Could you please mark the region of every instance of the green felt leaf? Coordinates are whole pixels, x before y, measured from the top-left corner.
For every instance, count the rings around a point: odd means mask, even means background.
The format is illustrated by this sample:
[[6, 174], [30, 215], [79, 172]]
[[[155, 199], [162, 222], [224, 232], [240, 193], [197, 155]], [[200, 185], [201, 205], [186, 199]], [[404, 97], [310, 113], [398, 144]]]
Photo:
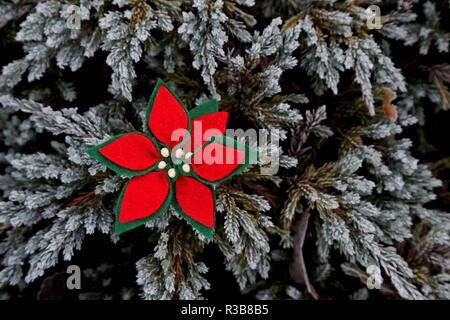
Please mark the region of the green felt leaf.
[[119, 222], [119, 218], [121, 207], [122, 202], [125, 191], [129, 181], [122, 190], [117, 203], [115, 213], [116, 217], [115, 228], [115, 233], [118, 235], [129, 230], [133, 229], [159, 217], [162, 213], [166, 211], [171, 202], [173, 194], [173, 187], [171, 183], [169, 189], [167, 196], [160, 208], [154, 213], [146, 218], [138, 219], [131, 221], [123, 223]]
[[193, 157], [205, 147], [213, 142], [245, 152], [245, 157], [242, 163], [241, 163], [231, 172], [226, 176], [220, 179], [214, 181], [210, 181], [202, 178], [199, 176], [192, 170], [186, 174], [184, 171], [180, 171], [180, 173], [186, 176], [190, 176], [206, 184], [216, 184], [224, 181], [230, 178], [234, 175], [242, 171], [249, 165], [256, 162], [258, 160], [259, 154], [257, 150], [251, 147], [244, 143], [238, 141], [230, 137], [224, 136], [214, 136], [204, 143], [202, 147], [197, 150], [191, 157], [190, 160]]
[[[179, 205], [177, 201], [175, 196], [173, 196], [172, 199], [171, 204], [174, 209], [190, 224], [203, 235], [209, 239], [212, 239], [214, 231], [214, 228], [211, 228], [204, 225], [195, 220], [187, 215], [182, 209]], [[214, 212], [213, 210], [214, 219], [214, 223], [215, 225], [216, 203], [216, 199], [214, 189], [211, 185], [206, 185], [210, 190], [212, 194], [213, 198], [213, 204]]]
[[218, 112], [218, 102], [216, 99], [212, 99], [196, 107], [189, 111], [190, 116], [192, 120], [198, 117], [209, 114], [213, 113]]
[[84, 151], [93, 158], [97, 160], [108, 168], [119, 174], [127, 176], [137, 176], [153, 171], [157, 168], [157, 162], [152, 166], [144, 170], [133, 170], [122, 167], [108, 159], [104, 156], [98, 151], [100, 149], [121, 137], [131, 134], [137, 134], [145, 136], [151, 140], [154, 144], [159, 153], [159, 146], [156, 142], [154, 138], [150, 137], [138, 132], [132, 132], [128, 133], [122, 134], [117, 135], [102, 143], [98, 145], [89, 148]]

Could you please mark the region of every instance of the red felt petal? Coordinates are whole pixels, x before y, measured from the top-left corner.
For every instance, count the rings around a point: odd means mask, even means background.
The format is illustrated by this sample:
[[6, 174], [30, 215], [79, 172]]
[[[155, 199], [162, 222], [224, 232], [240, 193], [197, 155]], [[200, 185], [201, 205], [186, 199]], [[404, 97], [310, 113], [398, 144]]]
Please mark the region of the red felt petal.
[[127, 185], [122, 199], [119, 217], [119, 222], [123, 223], [126, 222], [147, 217], [156, 212], [160, 208], [167, 196], [169, 188], [169, 184], [164, 171], [152, 172], [132, 178]]
[[[182, 140], [187, 130], [188, 120], [187, 114], [181, 105], [177, 100], [164, 85], [161, 85], [154, 100], [152, 108], [150, 112], [148, 125], [151, 131], [158, 141], [166, 144], [172, 148]], [[172, 137], [173, 133], [176, 137]]]
[[240, 164], [245, 160], [245, 152], [214, 142], [207, 145], [199, 152], [195, 155], [191, 161], [194, 172], [200, 177], [209, 181], [215, 181], [223, 178], [232, 172]]
[[198, 149], [210, 138], [214, 136], [222, 136], [225, 134], [225, 130], [228, 116], [228, 112], [215, 112], [215, 113], [204, 115], [191, 120], [190, 138], [185, 145], [186, 152], [192, 152]]
[[214, 205], [212, 191], [204, 184], [193, 178], [180, 175], [175, 183], [175, 196], [177, 201], [183, 212], [196, 221], [210, 228], [214, 228]]
[[107, 145], [97, 150], [104, 156], [104, 157], [122, 167], [133, 170], [144, 170], [154, 165], [159, 158], [157, 150], [152, 141], [146, 136], [139, 134], [129, 134], [120, 137]]

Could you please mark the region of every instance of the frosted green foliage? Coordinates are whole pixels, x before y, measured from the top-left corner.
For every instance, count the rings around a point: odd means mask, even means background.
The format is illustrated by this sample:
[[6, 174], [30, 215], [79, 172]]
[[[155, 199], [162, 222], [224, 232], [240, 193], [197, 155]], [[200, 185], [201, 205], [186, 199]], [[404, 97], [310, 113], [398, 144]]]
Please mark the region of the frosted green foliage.
[[[16, 36], [16, 40], [24, 43], [24, 49], [26, 56], [22, 59], [16, 60], [3, 67], [0, 83], [2, 86], [13, 87], [20, 81], [23, 74], [28, 71], [27, 78], [29, 82], [40, 79], [51, 63], [51, 57], [55, 57], [57, 66], [63, 69], [68, 65], [73, 72], [80, 68], [85, 58], [92, 56], [99, 45], [99, 38], [97, 33], [83, 35], [80, 30], [66, 28], [67, 19], [70, 14], [69, 3], [57, 1], [48, 1], [37, 4], [34, 9], [21, 24], [21, 28]], [[80, 12], [81, 21], [89, 18], [89, 11], [97, 12], [99, 6], [98, 2], [84, 1], [85, 5]]]
[[[326, 39], [322, 38], [313, 27], [313, 22], [311, 16], [307, 15], [297, 23], [305, 34], [303, 37], [307, 45], [307, 49], [300, 62], [300, 64], [314, 80], [313, 86], [317, 94], [323, 94], [326, 88], [331, 89], [335, 95], [338, 93], [338, 84], [340, 80], [340, 74], [348, 69], [353, 69], [355, 76], [355, 80], [361, 87], [362, 95], [370, 114], [374, 115], [374, 101], [372, 89], [372, 82], [390, 87], [394, 90], [405, 91], [406, 87], [403, 76], [401, 74], [399, 69], [395, 68], [390, 58], [384, 55], [379, 45], [370, 37], [364, 39], [348, 40], [351, 31], [348, 30], [338, 38], [336, 42], [332, 42], [328, 44]], [[349, 20], [348, 25], [351, 21], [351, 17], [347, 14], [343, 14], [337, 15], [345, 20]], [[333, 12], [331, 16], [336, 16], [337, 12]]]
[[[125, 7], [127, 10], [119, 11], [108, 11], [99, 21], [99, 27], [105, 35], [101, 48], [109, 52], [106, 62], [113, 70], [112, 76], [111, 90], [114, 92], [120, 91], [124, 97], [131, 101], [132, 87], [136, 75], [133, 64], [141, 60], [143, 51], [142, 46], [148, 45], [152, 46], [155, 41], [150, 32], [154, 29], [159, 29], [165, 32], [171, 31], [174, 28], [173, 21], [180, 2], [175, 1], [170, 5], [168, 10], [166, 5], [159, 1], [155, 2], [156, 9], [147, 4], [140, 8], [127, 9], [126, 5], [132, 3], [128, 1], [120, 1], [116, 3], [121, 7]], [[139, 18], [136, 18], [133, 10], [140, 10]]]
[[369, 292], [367, 288], [360, 288], [352, 294], [350, 295], [350, 299], [353, 300], [367, 300], [367, 299], [369, 296]]
[[[308, 103], [308, 99], [301, 94], [277, 95], [281, 92], [280, 82], [282, 73], [295, 67], [297, 63], [294, 53], [299, 46], [298, 38], [300, 33], [300, 27], [292, 28], [283, 33], [280, 27], [282, 23], [281, 18], [275, 18], [265, 29], [253, 33], [251, 42], [246, 50], [244, 56], [237, 54], [233, 56], [229, 55], [220, 57], [221, 61], [225, 64], [231, 82], [227, 89], [227, 93], [231, 95], [241, 93], [247, 98], [246, 102], [251, 106], [258, 106], [257, 110], [252, 110], [249, 115], [258, 127], [278, 130], [279, 136], [282, 140], [286, 138], [286, 126], [295, 124], [302, 120], [302, 116], [295, 106], [301, 104]], [[259, 80], [253, 86], [243, 86], [240, 82], [240, 78], [252, 76]], [[264, 66], [262, 71], [256, 69], [258, 62], [270, 59], [270, 63]]]
[[265, 1], [262, 3], [263, 7], [263, 12], [265, 16], [272, 16], [280, 15], [280, 11], [281, 12], [287, 15], [286, 16], [290, 17], [303, 10], [307, 9], [311, 6], [317, 6], [319, 7], [325, 5], [332, 4], [338, 1], [334, 0], [278, 0], [276, 1]]
[[[271, 209], [267, 201], [261, 197], [249, 195], [239, 192], [219, 193], [218, 213], [224, 214], [224, 228], [225, 238], [215, 238], [217, 244], [225, 257], [226, 270], [232, 271], [241, 290], [256, 282], [258, 273], [262, 278], [267, 278], [270, 265], [270, 258], [269, 254], [270, 250], [268, 235], [266, 230], [274, 227], [269, 217], [263, 213]], [[252, 212], [239, 208], [246, 203], [247, 207], [252, 208]]]
[[15, 1], [7, 2], [2, 2], [0, 5], [0, 18], [1, 16], [0, 28], [7, 24], [8, 21], [13, 19], [16, 13], [17, 7], [19, 0], [13, 0]]
[[[131, 100], [132, 81], [136, 76], [132, 63], [141, 60], [142, 50], [138, 35], [145, 41], [148, 36], [146, 33], [138, 33], [134, 34], [129, 27], [125, 15], [115, 12], [110, 12], [99, 20], [99, 25], [102, 30], [109, 35], [107, 39], [102, 45], [102, 49], [111, 51], [108, 57], [107, 62], [113, 70], [112, 79], [112, 87], [117, 90], [118, 88], [128, 100]], [[155, 25], [150, 24], [146, 27], [142, 27], [143, 30], [152, 29]], [[151, 23], [147, 19], [146, 23]], [[131, 18], [129, 14], [128, 19]], [[142, 21], [140, 24], [144, 24]]]
[[24, 59], [20, 59], [10, 63], [2, 67], [2, 73], [0, 77], [0, 87], [2, 91], [8, 88], [14, 87], [20, 81], [22, 76], [26, 71], [29, 65], [29, 63]]
[[[295, 137], [291, 143], [290, 152], [292, 154], [296, 154], [300, 153], [302, 148], [309, 136], [313, 133], [318, 137], [328, 137], [334, 134], [329, 127], [320, 124], [327, 119], [326, 106], [320, 106], [317, 110], [311, 111], [309, 110], [305, 112], [305, 120], [297, 124], [292, 131], [292, 133]], [[285, 205], [282, 211], [283, 218], [290, 222], [292, 221], [294, 214], [298, 211], [297, 204], [301, 196], [305, 196], [315, 204], [319, 199], [331, 209], [337, 208], [336, 197], [325, 195], [309, 185], [299, 183], [291, 191], [291, 195], [289, 200]], [[290, 242], [284, 243], [284, 246], [291, 246], [290, 239], [287, 240]], [[322, 197], [327, 197], [326, 199]]]
[[247, 51], [249, 59], [258, 59], [274, 55], [273, 63], [261, 74], [262, 81], [263, 93], [266, 96], [271, 96], [277, 93], [281, 90], [278, 83], [282, 72], [295, 67], [297, 63], [297, 59], [292, 56], [293, 53], [299, 46], [298, 38], [300, 33], [300, 27], [295, 27], [288, 30], [283, 34], [280, 29], [280, 26], [282, 22], [280, 18], [272, 20], [271, 24], [263, 30], [262, 34], [256, 31], [253, 36], [252, 44], [251, 48]]
[[[177, 45], [173, 42], [171, 38], [166, 38], [156, 43], [152, 43], [152, 46], [147, 56], [144, 57], [144, 61], [148, 64], [150, 68], [171, 73], [175, 71], [175, 68], [183, 65], [182, 56]], [[163, 64], [161, 65], [156, 57], [159, 53], [163, 55]]]
[[[110, 132], [111, 128], [106, 125], [99, 114], [105, 115], [109, 114], [118, 116], [120, 111], [113, 104], [111, 109], [104, 105], [100, 105], [88, 111], [83, 115], [78, 114], [76, 108], [69, 108], [56, 111], [49, 107], [46, 107], [39, 103], [29, 100], [23, 100], [14, 98], [10, 96], [0, 96], [0, 103], [5, 107], [12, 107], [20, 111], [32, 114], [29, 119], [34, 123], [37, 133], [46, 130], [56, 135], [63, 133], [70, 136], [80, 137], [85, 136], [89, 139], [100, 139]], [[118, 118], [114, 123], [115, 129], [120, 128], [128, 129], [132, 128], [130, 124], [123, 122], [123, 119]]]
[[[52, 62], [51, 58], [55, 57], [56, 65], [62, 69], [69, 66], [72, 71], [79, 69], [86, 58], [92, 57], [99, 48], [108, 52], [107, 64], [113, 69], [112, 77], [111, 90], [131, 101], [132, 85], [135, 78], [134, 64], [142, 59], [142, 46], [150, 46], [157, 41], [149, 34], [154, 28], [167, 32], [174, 28], [173, 21], [181, 2], [173, 1], [168, 5], [164, 2], [156, 1], [152, 6], [148, 5], [138, 9], [129, 6], [133, 3], [129, 1], [116, 2], [122, 10], [102, 12], [104, 1], [81, 1], [79, 13], [81, 22], [81, 30], [67, 28], [67, 21], [73, 13], [68, 9], [71, 4], [58, 1], [46, 1], [37, 5], [32, 13], [27, 16], [16, 36], [16, 40], [24, 43], [25, 58], [14, 61], [4, 66], [0, 78], [0, 86], [13, 88], [21, 79], [23, 74], [28, 71], [27, 81], [39, 80]], [[84, 27], [93, 26], [90, 32], [85, 32]], [[141, 10], [138, 19], [134, 14], [137, 10]], [[62, 91], [64, 96], [68, 91]], [[67, 101], [74, 95], [69, 95]]]
[[15, 154], [17, 155], [9, 155], [5, 158], [15, 169], [19, 169], [22, 171], [26, 178], [33, 179], [37, 179], [41, 178], [48, 179], [53, 178], [61, 180], [64, 183], [70, 183], [84, 178], [84, 174], [80, 168], [72, 168], [70, 162], [68, 161], [61, 162], [58, 156], [47, 155], [42, 153], [36, 153], [32, 155]]
[[302, 120], [303, 118], [301, 114], [296, 110], [291, 108], [291, 106], [287, 103], [281, 103], [277, 105], [275, 105], [268, 110], [267, 109], [266, 114], [269, 114], [271, 117], [279, 119], [281, 121], [287, 122], [296, 123]]
[[17, 147], [22, 146], [34, 138], [34, 133], [32, 129], [31, 121], [27, 120], [23, 121], [18, 116], [14, 114], [14, 110], [11, 108], [3, 108], [0, 114], [0, 128], [2, 128], [0, 132], [1, 140], [4, 145], [9, 146]]
[[304, 296], [301, 291], [299, 291], [296, 287], [289, 285], [285, 287], [281, 286], [275, 286], [268, 289], [259, 290], [256, 294], [256, 299], [261, 300], [274, 300], [278, 298], [282, 295], [284, 299], [293, 300], [300, 300], [304, 299]]
[[429, 294], [431, 299], [438, 300], [438, 299], [443, 300], [450, 300], [450, 275], [443, 273], [432, 277], [423, 287], [422, 290], [427, 294]]
[[301, 299], [302, 295], [301, 292], [294, 287], [293, 286], [289, 286], [286, 290], [286, 293], [288, 297], [294, 300], [298, 300]]
[[[327, 89], [331, 89], [336, 95], [338, 91], [338, 85], [341, 73], [348, 69], [352, 69], [355, 74], [355, 81], [360, 84], [363, 98], [368, 108], [370, 114], [374, 115], [374, 100], [372, 90], [372, 81], [390, 87], [394, 90], [405, 91], [406, 87], [402, 76], [399, 70], [395, 68], [390, 58], [384, 55], [379, 46], [371, 37], [352, 39], [354, 26], [364, 26], [367, 16], [364, 9], [357, 7], [357, 11], [345, 12], [348, 8], [342, 7], [343, 11], [325, 11], [325, 18], [329, 23], [323, 26], [323, 11], [312, 9], [302, 17], [300, 15], [305, 12], [299, 13], [296, 26], [302, 30], [301, 40], [305, 42], [306, 49], [299, 63], [314, 80], [313, 86], [317, 94], [322, 94]], [[328, 32], [336, 36], [327, 38], [322, 34]], [[319, 7], [325, 3], [318, 2], [314, 3]], [[302, 3], [297, 5], [300, 9], [306, 3]]]
[[350, 37], [353, 33], [351, 28], [351, 24], [353, 20], [350, 14], [346, 12], [338, 11], [330, 11], [329, 13], [328, 11], [326, 18], [330, 24], [330, 31], [339, 35], [346, 37]]
[[[414, 124], [417, 119], [403, 115], [399, 123], [388, 121], [378, 121], [368, 126], [359, 128], [347, 133], [341, 145], [338, 161], [318, 168], [310, 167], [293, 181], [289, 194], [289, 198], [282, 211], [285, 227], [289, 227], [297, 213], [302, 213], [305, 206], [316, 211], [315, 228], [319, 267], [316, 272], [316, 280], [328, 277], [331, 271], [322, 272], [320, 266], [330, 266], [330, 253], [335, 250], [344, 255], [354, 265], [350, 267], [359, 272], [349, 272], [349, 264], [343, 269], [348, 274], [359, 277], [364, 284], [368, 276], [356, 266], [366, 268], [371, 265], [378, 266], [403, 298], [412, 299], [422, 299], [440, 296], [447, 285], [443, 276], [434, 275], [442, 283], [435, 283], [425, 284], [418, 280], [411, 268], [393, 245], [411, 239], [414, 219], [419, 218], [429, 229], [428, 240], [436, 245], [440, 245], [448, 241], [450, 228], [448, 214], [424, 208], [425, 204], [435, 199], [434, 188], [441, 186], [441, 182], [433, 177], [430, 171], [413, 157], [409, 150], [412, 145], [411, 140], [394, 138], [403, 130], [402, 126]], [[324, 112], [324, 108], [306, 115], [306, 126], [298, 136], [298, 146], [294, 143], [292, 152], [296, 153], [300, 151], [304, 142], [314, 127], [320, 126], [320, 119], [325, 119], [320, 114]], [[292, 247], [292, 237], [283, 236], [281, 243], [284, 247]], [[353, 143], [355, 138], [362, 138], [369, 143]], [[376, 148], [373, 144], [382, 144], [382, 148]], [[260, 291], [262, 299], [266, 295]], [[352, 298], [358, 297], [355, 292]]]
[[67, 82], [61, 81], [58, 84], [58, 88], [60, 91], [62, 98], [66, 101], [71, 102], [76, 99], [76, 93], [73, 84]]
[[383, 34], [387, 37], [395, 39], [403, 40], [406, 45], [418, 44], [420, 53], [424, 55], [428, 53], [432, 45], [436, 46], [437, 50], [440, 52], [448, 52], [449, 48], [450, 34], [440, 29], [441, 19], [440, 15], [436, 10], [436, 4], [430, 1], [425, 1], [423, 4], [423, 13], [426, 19], [425, 24], [409, 23], [416, 19], [416, 14], [411, 13], [393, 14], [387, 16], [386, 24], [383, 25]]
[[[54, 196], [41, 192], [38, 196], [38, 202], [28, 199], [23, 203], [23, 207], [15, 205], [15, 214], [9, 219], [6, 215], [11, 213], [6, 202], [1, 202], [2, 223], [10, 223], [16, 226], [0, 244], [0, 249], [3, 257], [1, 275], [2, 286], [7, 283], [14, 286], [22, 278], [23, 264], [26, 260], [30, 267], [25, 277], [25, 282], [30, 282], [43, 275], [45, 270], [57, 264], [60, 253], [64, 260], [70, 260], [74, 253], [75, 249], [79, 250], [86, 234], [92, 234], [97, 227], [103, 233], [111, 232], [113, 220], [109, 212], [99, 207], [92, 206], [92, 203], [86, 202], [81, 206], [63, 209], [58, 205]], [[29, 238], [19, 237], [16, 231], [20, 233], [30, 230], [32, 226], [44, 219], [53, 218], [54, 212], [59, 211], [54, 217], [54, 223], [37, 232]], [[21, 203], [25, 197], [11, 197], [15, 201]]]
[[[336, 169], [339, 174], [334, 180], [334, 187], [340, 191], [346, 192], [340, 196], [340, 203], [345, 206], [347, 220], [343, 220], [338, 216], [325, 210], [320, 211], [320, 215], [323, 225], [319, 231], [318, 247], [320, 258], [326, 260], [331, 246], [338, 248], [346, 256], [355, 258], [357, 262], [366, 267], [372, 264], [378, 265], [382, 268], [402, 297], [410, 299], [424, 299], [423, 294], [415, 283], [415, 278], [411, 270], [393, 246], [384, 247], [381, 243], [389, 245], [412, 237], [410, 230], [413, 216], [417, 214], [417, 206], [424, 210], [422, 205], [434, 199], [433, 189], [440, 185], [440, 181], [432, 178], [431, 172], [413, 158], [409, 152], [410, 140], [398, 140], [391, 137], [398, 132], [389, 132], [386, 127], [395, 127], [395, 124], [378, 124], [365, 133], [375, 139], [390, 137], [385, 143], [386, 148], [382, 154], [371, 147], [364, 146], [356, 148], [352, 147], [346, 152], [336, 164]], [[447, 238], [448, 228], [448, 218], [444, 215], [436, 215], [435, 220], [440, 216], [440, 222], [446, 230], [441, 237]], [[365, 178], [356, 174], [365, 165], [372, 178]], [[372, 193], [377, 195], [376, 201], [372, 202]], [[431, 227], [436, 224], [430, 223]]]
[[197, 12], [183, 12], [183, 22], [178, 30], [182, 40], [189, 44], [189, 48], [194, 57], [193, 66], [197, 69], [201, 69], [201, 74], [204, 81], [207, 85], [213, 97], [218, 97], [213, 77], [218, 66], [214, 55], [224, 55], [224, 45], [228, 40], [227, 29], [235, 36], [244, 41], [250, 41], [250, 35], [246, 29], [244, 24], [235, 20], [230, 21], [230, 19], [223, 11], [224, 4], [222, 0], [213, 1], [211, 5], [205, 0], [194, 0], [193, 6]]
[[[56, 265], [60, 255], [66, 260], [70, 260], [76, 250], [80, 249], [84, 238], [97, 230], [110, 235], [112, 241], [118, 240], [113, 232], [114, 217], [111, 213], [113, 209], [113, 203], [102, 203], [103, 195], [117, 192], [124, 183], [118, 178], [105, 176], [97, 180], [99, 184], [91, 193], [85, 193], [85, 186], [92, 183], [91, 175], [106, 171], [84, 154], [83, 149], [99, 142], [109, 135], [110, 130], [121, 125], [123, 130], [130, 126], [115, 120], [114, 125], [108, 125], [103, 118], [118, 112], [113, 105], [93, 107], [83, 115], [78, 114], [75, 109], [53, 110], [33, 101], [16, 99], [9, 96], [1, 96], [0, 101], [4, 107], [11, 108], [32, 114], [29, 125], [39, 132], [46, 130], [56, 135], [64, 134], [66, 143], [53, 142], [54, 153], [46, 154], [39, 152], [31, 154], [9, 153], [5, 158], [10, 167], [0, 179], [5, 182], [4, 198], [0, 205], [0, 223], [15, 227], [7, 232], [7, 236], [0, 244], [2, 257], [1, 284], [15, 285], [22, 277], [24, 267], [29, 266], [27, 273], [23, 275], [26, 282], [30, 282], [43, 275], [46, 269]], [[17, 232], [23, 233], [27, 232], [27, 237], [17, 236]], [[38, 223], [45, 227], [36, 230]]]
[[194, 56], [193, 66], [197, 69], [201, 68], [201, 72], [203, 79], [207, 85], [212, 95], [217, 97], [213, 76], [216, 70], [217, 64], [213, 54], [224, 54], [223, 47], [228, 38], [223, 23], [227, 20], [227, 16], [222, 12], [223, 0], [215, 1], [211, 7], [207, 6], [206, 1], [198, 0], [194, 2], [194, 7], [197, 11], [196, 14], [189, 12], [187, 13], [183, 12], [183, 24], [179, 27], [178, 31], [181, 36], [182, 40], [189, 44], [189, 48]]
[[[409, 29], [410, 23], [417, 19], [417, 14], [413, 13], [406, 13], [392, 12], [386, 16], [386, 20], [383, 22], [381, 31], [384, 36], [393, 39], [406, 41], [407, 44], [410, 40], [409, 35], [410, 31]], [[415, 42], [413, 41], [411, 44]]]
[[434, 85], [430, 83], [417, 82], [409, 84], [408, 89], [404, 94], [400, 95], [398, 102], [395, 103], [402, 108], [400, 110], [400, 115], [405, 114], [414, 114], [418, 121], [420, 125], [424, 125], [425, 121], [425, 108], [429, 108], [429, 102], [435, 105], [436, 112], [437, 111], [445, 110], [445, 107], [442, 103], [442, 98], [438, 90]]
[[272, 292], [274, 290], [269, 289], [259, 290], [255, 297], [259, 300], [273, 300], [276, 298], [276, 294]]
[[[128, 179], [117, 175], [83, 153], [86, 148], [98, 144], [119, 133], [143, 130], [149, 83], [156, 77], [164, 78], [181, 97], [189, 109], [214, 97], [220, 98], [220, 110], [230, 111], [230, 124], [273, 131], [282, 144], [254, 145], [263, 156], [273, 150], [280, 157], [277, 175], [263, 173], [270, 164], [270, 158], [262, 156], [256, 164], [217, 187], [217, 210], [214, 240], [206, 239], [191, 228], [170, 208], [158, 219], [147, 222], [149, 249], [137, 263], [137, 283], [142, 288], [141, 299], [201, 299], [209, 288], [207, 263], [197, 261], [206, 245], [223, 253], [225, 268], [233, 274], [243, 294], [257, 289], [256, 298], [310, 299], [306, 288], [285, 276], [295, 247], [292, 226], [306, 210], [310, 213], [304, 246], [318, 254], [304, 256], [311, 283], [326, 297], [330, 277], [349, 299], [370, 299], [373, 291], [365, 289], [368, 265], [380, 267], [384, 292], [393, 292], [407, 299], [449, 299], [449, 214], [427, 207], [436, 197], [434, 189], [442, 185], [424, 164], [411, 155], [416, 140], [398, 137], [406, 126], [423, 124], [430, 106], [439, 111], [448, 109], [445, 62], [437, 69], [418, 67], [417, 79], [412, 79], [395, 53], [399, 44], [422, 55], [447, 53], [449, 36], [440, 2], [423, 1], [395, 11], [394, 2], [370, 1], [382, 7], [382, 30], [368, 30], [366, 2], [350, 1], [269, 0], [258, 3], [252, 0], [215, 1], [195, 0], [179, 1], [79, 0], [81, 29], [67, 28], [72, 1], [13, 1], [0, 3], [0, 27], [8, 44], [13, 37], [23, 52], [3, 66], [0, 78], [0, 136], [2, 141], [0, 187], [0, 287], [12, 285], [20, 289], [70, 259], [92, 233], [105, 233], [115, 245], [122, 245], [113, 231], [114, 209], [119, 192]], [[112, 72], [109, 89], [113, 101], [106, 100], [95, 106], [79, 105], [82, 93], [77, 91], [82, 67], [92, 58]], [[113, 267], [109, 264], [89, 267], [84, 276], [109, 288]], [[381, 109], [383, 87], [394, 91], [397, 120], [387, 120]], [[84, 292], [80, 299], [134, 298], [133, 287], [114, 294]], [[341, 287], [341, 273], [361, 279], [362, 287]], [[65, 101], [86, 111], [64, 107]], [[432, 70], [442, 78], [431, 80]], [[400, 8], [406, 1], [394, 1]]]
[[448, 52], [449, 47], [450, 35], [447, 33], [443, 33], [438, 31], [439, 26], [440, 22], [440, 15], [436, 11], [435, 4], [429, 1], [426, 1], [423, 6], [423, 10], [427, 20], [425, 26], [420, 28], [419, 35], [418, 39], [416, 40], [420, 45], [420, 53], [425, 55], [428, 51], [432, 41], [435, 40], [437, 48], [440, 52]]
[[212, 96], [216, 98], [221, 98], [219, 97], [214, 79], [218, 64], [217, 60], [225, 55], [224, 49], [227, 42], [231, 39], [235, 38], [244, 43], [251, 41], [251, 35], [246, 27], [255, 25], [256, 21], [253, 17], [236, 6], [237, 3], [239, 5], [250, 6], [254, 5], [254, 1], [228, 1], [225, 3], [221, 0], [214, 1], [198, 0], [193, 0], [194, 11], [183, 12], [182, 17], [182, 23], [178, 29], [178, 31], [184, 44], [188, 46], [194, 58], [192, 64], [195, 69], [201, 70], [201, 75]]
[[[179, 299], [187, 300], [202, 299], [201, 289], [210, 289], [210, 285], [203, 275], [209, 270], [203, 262], [195, 262], [190, 259], [183, 260], [186, 264], [181, 271], [181, 266], [174, 266], [182, 257], [183, 253], [179, 243], [170, 235], [163, 231], [160, 235], [158, 242], [153, 255], [140, 259], [136, 265], [138, 271], [137, 276], [137, 283], [143, 287], [142, 298], [147, 300], [162, 299], [172, 299], [175, 293]], [[182, 276], [178, 272], [185, 272]]]
[[269, 56], [275, 53], [280, 46], [282, 42], [280, 26], [282, 22], [281, 17], [276, 19], [272, 20], [271, 24], [264, 29], [262, 33], [256, 31], [253, 36], [251, 48], [248, 50], [249, 58], [252, 59], [257, 59], [263, 56]]

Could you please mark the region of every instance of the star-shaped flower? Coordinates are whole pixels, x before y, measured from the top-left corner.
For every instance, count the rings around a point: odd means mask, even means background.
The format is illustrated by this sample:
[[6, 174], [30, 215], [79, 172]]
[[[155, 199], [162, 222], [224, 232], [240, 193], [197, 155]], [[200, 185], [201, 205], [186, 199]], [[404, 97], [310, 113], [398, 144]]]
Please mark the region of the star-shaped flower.
[[257, 159], [257, 151], [244, 144], [224, 135], [228, 112], [218, 112], [217, 100], [211, 100], [195, 108], [188, 112], [179, 98], [159, 79], [148, 104], [145, 122], [145, 134], [137, 132], [120, 134], [99, 145], [86, 149], [87, 153], [118, 174], [134, 177], [122, 189], [116, 208], [116, 234], [121, 233], [141, 225], [161, 215], [170, 205], [197, 230], [208, 238], [213, 238], [216, 205], [215, 201], [214, 184], [221, 182], [242, 170]]

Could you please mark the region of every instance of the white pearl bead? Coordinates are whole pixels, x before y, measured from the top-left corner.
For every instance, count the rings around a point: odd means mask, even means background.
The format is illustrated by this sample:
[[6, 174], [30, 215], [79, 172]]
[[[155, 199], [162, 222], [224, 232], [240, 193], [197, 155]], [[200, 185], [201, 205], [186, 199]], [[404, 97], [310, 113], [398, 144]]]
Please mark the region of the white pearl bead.
[[166, 166], [166, 162], [164, 161], [160, 161], [158, 164], [158, 168], [160, 169], [164, 169]]
[[189, 159], [191, 157], [193, 153], [191, 152], [187, 152], [185, 156], [185, 159]]
[[178, 158], [182, 158], [184, 154], [184, 150], [181, 148], [180, 148], [176, 150], [175, 153], [175, 157]]
[[174, 178], [176, 174], [176, 172], [174, 168], [172, 168], [168, 170], [168, 174], [170, 178]]
[[182, 166], [182, 170], [187, 173], [190, 172], [191, 167], [190, 166], [189, 164], [183, 164]]
[[170, 152], [168, 148], [162, 148], [160, 151], [161, 155], [164, 157], [168, 157], [170, 154]]

